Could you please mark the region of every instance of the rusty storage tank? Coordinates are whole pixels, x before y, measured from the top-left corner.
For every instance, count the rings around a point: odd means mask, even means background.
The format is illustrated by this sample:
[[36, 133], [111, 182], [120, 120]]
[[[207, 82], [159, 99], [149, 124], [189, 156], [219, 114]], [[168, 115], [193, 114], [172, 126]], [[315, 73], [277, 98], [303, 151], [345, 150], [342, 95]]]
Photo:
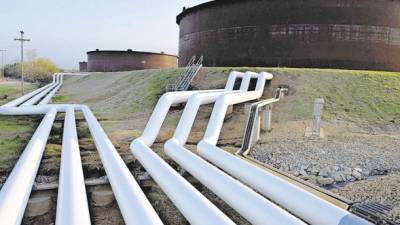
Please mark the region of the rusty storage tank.
[[185, 9], [177, 17], [177, 23], [180, 27], [179, 44], [179, 65], [183, 66], [193, 56], [204, 56], [203, 66], [275, 66], [365, 69], [400, 71], [400, 0], [216, 0]]
[[91, 51], [87, 52], [88, 59], [87, 68], [89, 72], [101, 72], [124, 71], [137, 70], [148, 69], [171, 68], [177, 67], [177, 56], [160, 53], [145, 52], [133, 51], [129, 49], [126, 51], [104, 50], [100, 50], [96, 49], [95, 51]]
[[87, 72], [87, 62], [83, 61], [81, 62], [79, 62], [79, 72]]

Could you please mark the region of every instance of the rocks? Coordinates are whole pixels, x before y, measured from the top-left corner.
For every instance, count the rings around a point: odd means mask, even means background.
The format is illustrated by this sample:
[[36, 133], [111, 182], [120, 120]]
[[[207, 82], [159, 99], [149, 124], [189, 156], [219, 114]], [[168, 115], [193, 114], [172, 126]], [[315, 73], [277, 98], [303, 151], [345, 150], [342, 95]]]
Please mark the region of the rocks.
[[[384, 138], [380, 137], [374, 140], [374, 136], [369, 137], [354, 137], [337, 140], [312, 140], [297, 138], [290, 139], [281, 137], [276, 140], [270, 137], [268, 143], [256, 146], [250, 151], [251, 156], [258, 160], [274, 167], [290, 173], [305, 180], [312, 182], [314, 177], [332, 178], [337, 184], [348, 182], [352, 182], [365, 179], [371, 176], [378, 175], [385, 175], [392, 171], [400, 171], [400, 165], [398, 162], [400, 159], [400, 154], [397, 149], [398, 143], [397, 139]], [[273, 135], [276, 133], [272, 133], [268, 135]], [[319, 185], [317, 181], [315, 184]]]
[[317, 183], [322, 186], [333, 184], [335, 181], [334, 179], [330, 178], [318, 177], [316, 180]]
[[50, 211], [50, 210], [52, 207], [52, 200], [50, 196], [35, 196], [29, 199], [25, 213], [25, 216], [28, 217], [34, 217], [43, 215]]
[[114, 197], [113, 193], [111, 189], [104, 189], [102, 190], [97, 190], [93, 191], [91, 195], [92, 201], [93, 201], [95, 206], [106, 206], [110, 204], [114, 201]]
[[355, 179], [360, 180], [362, 179], [362, 175], [359, 171], [355, 170], [353, 170], [351, 175], [355, 178]]

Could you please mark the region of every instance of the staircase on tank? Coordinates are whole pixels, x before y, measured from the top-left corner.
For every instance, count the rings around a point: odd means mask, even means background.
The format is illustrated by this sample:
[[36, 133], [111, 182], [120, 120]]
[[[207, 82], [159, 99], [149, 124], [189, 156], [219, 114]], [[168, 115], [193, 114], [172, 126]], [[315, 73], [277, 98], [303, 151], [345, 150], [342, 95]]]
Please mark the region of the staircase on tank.
[[190, 84], [194, 78], [199, 72], [202, 67], [203, 57], [202, 55], [196, 62], [196, 58], [197, 57], [193, 56], [187, 65], [183, 70], [181, 74], [180, 78], [176, 84], [171, 84], [167, 85], [166, 90], [167, 92], [180, 91], [185, 91], [189, 89]]

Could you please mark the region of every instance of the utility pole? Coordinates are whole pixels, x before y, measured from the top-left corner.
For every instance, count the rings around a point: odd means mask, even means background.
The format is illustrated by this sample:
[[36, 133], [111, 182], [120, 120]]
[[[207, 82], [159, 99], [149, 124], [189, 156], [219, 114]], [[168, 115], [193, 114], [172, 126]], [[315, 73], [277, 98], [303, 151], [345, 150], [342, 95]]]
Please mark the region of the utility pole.
[[21, 84], [22, 94], [24, 94], [24, 75], [23, 66], [24, 56], [23, 47], [23, 43], [26, 42], [30, 41], [30, 39], [24, 39], [24, 31], [20, 31], [20, 38], [15, 38], [14, 40], [16, 41], [20, 41], [21, 47]]
[[1, 61], [2, 63], [1, 66], [2, 64], [1, 69], [0, 80], [4, 79], [5, 73], [4, 62], [5, 54], [6, 50], [0, 49], [0, 51], [2, 54], [2, 59]]

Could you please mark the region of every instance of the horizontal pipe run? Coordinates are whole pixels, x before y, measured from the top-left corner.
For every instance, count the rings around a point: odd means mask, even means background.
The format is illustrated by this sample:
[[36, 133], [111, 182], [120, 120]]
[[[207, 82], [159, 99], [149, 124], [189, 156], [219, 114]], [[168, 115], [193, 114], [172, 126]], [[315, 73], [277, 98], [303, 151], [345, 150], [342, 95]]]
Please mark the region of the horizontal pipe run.
[[20, 105], [21, 106], [30, 106], [35, 104], [36, 103], [46, 95], [58, 85], [60, 81], [59, 78], [60, 75], [57, 75], [56, 78], [56, 82], [51, 84], [50, 86], [41, 92], [37, 94], [25, 102]]
[[[175, 132], [173, 138], [167, 141], [164, 147], [166, 154], [212, 191], [234, 209], [240, 213], [245, 218], [253, 224], [304, 224], [303, 222], [277, 206], [217, 168], [194, 154], [184, 147], [200, 106], [200, 105], [214, 102], [218, 96], [228, 93], [238, 93], [240, 92], [232, 92], [212, 93], [206, 93], [196, 94], [189, 98]], [[245, 85], [243, 85], [248, 87], [249, 83], [244, 81]]]
[[91, 225], [87, 198], [82, 167], [77, 133], [76, 128], [76, 124], [73, 107], [68, 107], [68, 108], [65, 114], [62, 147], [61, 163], [60, 168], [59, 185], [57, 202], [56, 221], [56, 225], [68, 225], [72, 224], [87, 225]]
[[210, 225], [219, 225], [228, 224], [233, 225], [234, 223], [215, 206], [187, 181], [152, 150], [139, 139], [135, 139], [131, 145], [131, 151], [140, 162], [146, 170], [184, 216], [191, 224], [197, 225], [201, 225], [205, 224]]
[[265, 224], [305, 225], [305, 223], [295, 217], [250, 189], [220, 170], [189, 151], [189, 150], [177, 144], [176, 140], [169, 140], [165, 145], [166, 154], [169, 156], [203, 184], [212, 191], [251, 223], [260, 225]]
[[35, 106], [15, 107], [8, 107], [0, 106], [0, 115], [37, 115], [46, 114], [49, 110], [54, 108], [55, 109], [59, 112], [65, 112], [68, 107], [71, 106], [77, 108], [75, 109], [79, 109], [83, 106], [82, 105], [76, 104], [52, 104], [48, 105], [43, 105], [39, 106], [33, 105]]
[[163, 224], [155, 211], [137, 183], [129, 170], [113, 145], [96, 119], [93, 114], [87, 106], [83, 106], [79, 109], [83, 110], [84, 115], [98, 151], [105, 170], [123, 217], [126, 224], [129, 225], [159, 225]]
[[0, 220], [2, 225], [16, 225], [21, 223], [23, 216], [30, 194], [40, 163], [55, 117], [57, 112], [55, 109], [51, 109], [45, 116], [26, 147], [5, 183], [0, 192]]
[[57, 86], [41, 100], [38, 104], [39, 105], [44, 105], [49, 103], [52, 97], [56, 94], [63, 84], [63, 76], [65, 75], [60, 75], [60, 80]]
[[290, 212], [309, 223], [316, 225], [342, 225], [341, 220], [347, 219], [354, 222], [348, 224], [366, 225], [370, 223], [357, 217], [346, 211], [308, 192], [300, 188], [241, 159], [213, 145], [206, 142], [199, 142], [198, 149], [199, 154], [228, 173], [232, 175], [278, 204], [285, 208]]
[[198, 153], [212, 163], [250, 186], [273, 201], [285, 208], [295, 215], [311, 224], [320, 225], [339, 225], [344, 218], [352, 220], [358, 224], [367, 224], [369, 223], [353, 215], [346, 211], [335, 206], [330, 203], [311, 194], [277, 177], [272, 175], [241, 159], [217, 147], [216, 146], [223, 123], [227, 108], [231, 105], [248, 101], [261, 97], [265, 84], [265, 80], [272, 79], [273, 75], [266, 73], [261, 73], [255, 90], [245, 93], [227, 94], [220, 96], [216, 102], [209, 121], [204, 137], [197, 146]]
[[41, 92], [46, 89], [52, 85], [52, 83], [48, 84], [27, 94], [20, 97], [12, 101], [7, 103], [0, 107], [15, 107], [21, 104], [31, 98], [35, 95]]
[[[140, 162], [146, 170], [182, 213], [189, 222], [193, 224], [233, 224], [233, 222], [200, 193], [161, 158], [148, 147], [152, 145], [164, 121], [171, 106], [175, 104], [186, 102], [191, 95], [198, 93], [204, 93], [207, 91], [185, 91], [183, 92], [170, 92], [163, 95], [159, 100], [150, 118], [142, 135], [131, 143], [130, 147], [133, 154]], [[223, 92], [225, 90], [212, 90], [213, 93]]]

